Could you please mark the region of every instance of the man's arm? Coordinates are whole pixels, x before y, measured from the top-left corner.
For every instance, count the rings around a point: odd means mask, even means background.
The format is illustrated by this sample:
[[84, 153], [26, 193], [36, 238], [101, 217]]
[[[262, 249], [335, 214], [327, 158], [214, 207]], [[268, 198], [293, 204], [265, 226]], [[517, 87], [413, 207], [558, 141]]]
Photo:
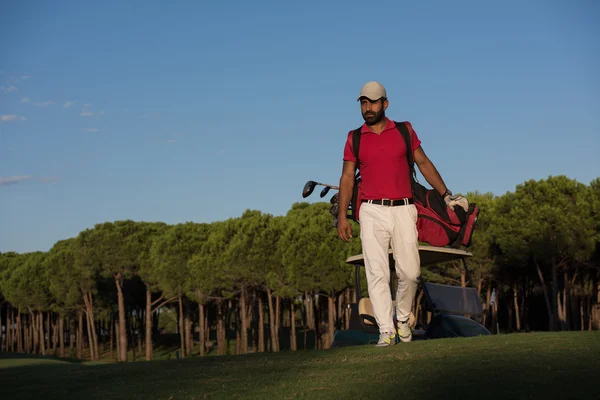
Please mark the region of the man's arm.
[[349, 241], [352, 236], [352, 228], [347, 218], [347, 210], [351, 200], [354, 186], [355, 163], [351, 161], [344, 161], [342, 175], [340, 179], [338, 204], [339, 206], [337, 227], [339, 238], [345, 241]]
[[342, 174], [340, 179], [339, 190], [339, 209], [338, 220], [347, 219], [347, 210], [350, 204], [352, 197], [353, 190], [354, 186], [355, 168], [355, 163], [351, 161], [344, 161], [343, 166]]
[[418, 167], [420, 171], [427, 181], [440, 195], [444, 195], [448, 189], [445, 184], [442, 178], [434, 165], [427, 156], [420, 145], [414, 153], [414, 160]]

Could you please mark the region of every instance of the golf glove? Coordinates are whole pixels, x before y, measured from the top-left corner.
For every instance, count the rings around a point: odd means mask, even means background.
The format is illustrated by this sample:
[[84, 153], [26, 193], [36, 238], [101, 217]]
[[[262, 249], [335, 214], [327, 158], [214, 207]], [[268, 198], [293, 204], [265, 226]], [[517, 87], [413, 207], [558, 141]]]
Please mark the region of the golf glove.
[[468, 201], [465, 197], [456, 195], [451, 195], [453, 194], [449, 193], [444, 197], [444, 200], [449, 208], [454, 208], [454, 206], [459, 206], [464, 209], [465, 212], [468, 212], [469, 205]]

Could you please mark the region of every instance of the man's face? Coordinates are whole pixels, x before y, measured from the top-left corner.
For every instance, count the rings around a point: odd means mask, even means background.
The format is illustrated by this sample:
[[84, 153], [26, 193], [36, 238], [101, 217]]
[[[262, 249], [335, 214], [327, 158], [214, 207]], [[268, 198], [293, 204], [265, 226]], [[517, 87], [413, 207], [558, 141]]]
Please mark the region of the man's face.
[[376, 101], [373, 101], [367, 98], [361, 98], [360, 101], [361, 107], [361, 111], [363, 118], [368, 125], [372, 125], [376, 124], [382, 120], [385, 116], [385, 111], [389, 101], [380, 99]]

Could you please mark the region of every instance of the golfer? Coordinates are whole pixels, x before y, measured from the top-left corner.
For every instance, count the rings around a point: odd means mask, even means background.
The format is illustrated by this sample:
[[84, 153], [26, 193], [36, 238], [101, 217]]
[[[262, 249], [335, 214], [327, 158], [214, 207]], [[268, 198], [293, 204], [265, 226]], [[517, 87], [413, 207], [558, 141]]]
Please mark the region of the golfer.
[[[389, 104], [385, 88], [378, 82], [372, 81], [363, 85], [358, 98], [364, 123], [361, 128], [361, 137], [358, 167], [352, 149], [352, 130], [348, 134], [343, 153], [343, 169], [340, 181], [338, 231], [339, 238], [347, 242], [351, 237], [351, 227], [346, 214], [352, 196], [356, 166], [360, 169], [362, 181], [362, 203], [360, 207], [360, 236], [365, 264], [369, 295], [380, 332], [377, 347], [395, 345], [397, 336], [404, 343], [412, 340], [409, 318], [420, 272], [418, 233], [416, 228], [417, 210], [413, 202], [405, 143], [394, 122], [386, 117], [385, 112]], [[407, 122], [415, 162], [428, 183], [443, 196], [449, 206], [459, 205], [467, 210], [469, 204], [464, 197], [452, 196], [433, 163], [429, 160], [421, 146], [421, 142], [411, 124]], [[390, 273], [388, 253], [391, 244], [398, 282], [395, 311], [389, 287]], [[394, 327], [394, 310], [396, 314], [397, 323]]]

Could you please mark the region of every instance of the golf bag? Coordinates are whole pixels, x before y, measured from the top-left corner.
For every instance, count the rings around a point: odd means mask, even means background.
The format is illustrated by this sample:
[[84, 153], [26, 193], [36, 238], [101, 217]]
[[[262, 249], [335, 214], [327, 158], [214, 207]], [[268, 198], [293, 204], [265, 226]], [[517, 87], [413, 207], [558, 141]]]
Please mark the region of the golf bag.
[[[462, 245], [467, 247], [471, 245], [472, 236], [479, 212], [477, 205], [473, 203], [469, 205], [468, 212], [459, 206], [448, 207], [443, 198], [436, 190], [428, 189], [416, 181], [412, 148], [408, 128], [404, 122], [396, 122], [396, 126], [402, 135], [406, 145], [410, 179], [414, 203], [418, 212], [417, 226], [418, 234], [418, 240], [434, 246], [447, 246], [456, 248]], [[359, 223], [359, 213], [361, 202], [361, 180], [360, 171], [356, 172], [353, 193], [349, 209], [349, 217]], [[353, 131], [353, 151], [358, 164], [361, 133], [360, 128]]]

